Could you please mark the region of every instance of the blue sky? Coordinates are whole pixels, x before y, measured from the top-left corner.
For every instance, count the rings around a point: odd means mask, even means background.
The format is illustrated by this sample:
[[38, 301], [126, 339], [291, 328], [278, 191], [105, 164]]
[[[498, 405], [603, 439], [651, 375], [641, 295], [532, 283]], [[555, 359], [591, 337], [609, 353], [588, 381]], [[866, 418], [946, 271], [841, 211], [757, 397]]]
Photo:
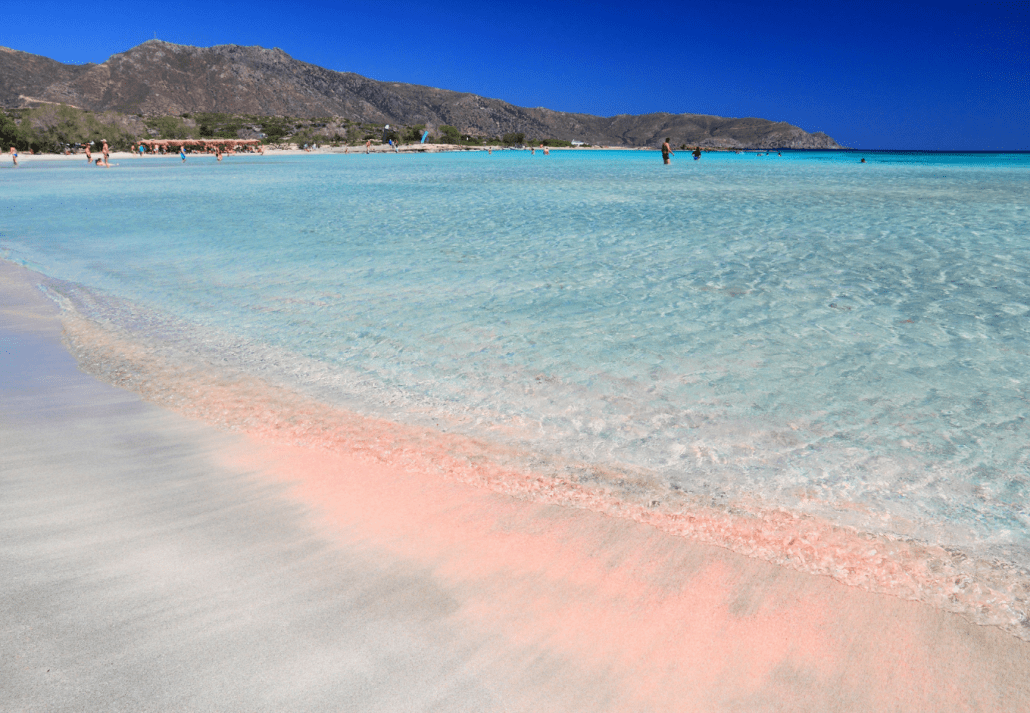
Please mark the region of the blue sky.
[[810, 131], [825, 131], [846, 146], [869, 149], [1030, 150], [1030, 2], [863, 2], [840, 7], [828, 2], [682, 2], [666, 6], [609, 1], [548, 3], [531, 0], [515, 3], [396, 0], [387, 4], [305, 0], [288, 3], [183, 0], [165, 7], [112, 0], [99, 0], [86, 11], [80, 2], [9, 3], [0, 44], [70, 63], [97, 62], [155, 36], [166, 41], [192, 45], [235, 44], [279, 47], [297, 59], [382, 80], [408, 82], [476, 93], [520, 105], [605, 115], [664, 111], [784, 120]]

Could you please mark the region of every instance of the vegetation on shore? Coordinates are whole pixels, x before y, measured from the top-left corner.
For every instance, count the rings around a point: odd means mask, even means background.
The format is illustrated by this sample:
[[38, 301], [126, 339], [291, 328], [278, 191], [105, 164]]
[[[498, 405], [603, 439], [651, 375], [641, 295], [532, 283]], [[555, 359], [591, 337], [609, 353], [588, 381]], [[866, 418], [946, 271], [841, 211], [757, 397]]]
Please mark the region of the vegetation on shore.
[[502, 136], [484, 136], [462, 133], [458, 128], [447, 125], [428, 127], [423, 124], [395, 126], [355, 121], [342, 117], [302, 118], [279, 116], [240, 115], [220, 113], [188, 113], [180, 115], [146, 116], [107, 112], [97, 113], [59, 104], [44, 104], [36, 107], [0, 111], [0, 146], [38, 153], [58, 153], [88, 143], [98, 145], [105, 140], [114, 151], [128, 150], [141, 140], [221, 138], [258, 139], [271, 146], [298, 145], [357, 146], [369, 141], [375, 143], [391, 141], [398, 144], [419, 144], [425, 131], [430, 130], [425, 142], [472, 146], [495, 145], [522, 145], [571, 146], [571, 141], [551, 139], [527, 139], [524, 133], [509, 133]]

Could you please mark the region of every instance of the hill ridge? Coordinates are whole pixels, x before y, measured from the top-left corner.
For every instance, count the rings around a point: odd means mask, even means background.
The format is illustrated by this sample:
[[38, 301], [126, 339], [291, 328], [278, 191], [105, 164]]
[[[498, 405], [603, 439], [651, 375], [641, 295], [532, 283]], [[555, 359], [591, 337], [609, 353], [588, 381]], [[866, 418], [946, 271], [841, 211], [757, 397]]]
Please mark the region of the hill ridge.
[[744, 148], [842, 148], [823, 132], [810, 133], [788, 123], [752, 117], [728, 118], [711, 115], [657, 112], [606, 117], [519, 106], [476, 94], [420, 85], [374, 80], [355, 73], [332, 70], [296, 59], [281, 49], [227, 44], [201, 48], [152, 39], [98, 63], [72, 65], [6, 47], [0, 54], [0, 104], [11, 107], [37, 102], [64, 103], [90, 110], [152, 115], [210, 112], [306, 117], [338, 116], [361, 122], [457, 127], [463, 133], [492, 137], [518, 131], [533, 137], [584, 141], [603, 145], [654, 146], [668, 135], [676, 146], [681, 143]]

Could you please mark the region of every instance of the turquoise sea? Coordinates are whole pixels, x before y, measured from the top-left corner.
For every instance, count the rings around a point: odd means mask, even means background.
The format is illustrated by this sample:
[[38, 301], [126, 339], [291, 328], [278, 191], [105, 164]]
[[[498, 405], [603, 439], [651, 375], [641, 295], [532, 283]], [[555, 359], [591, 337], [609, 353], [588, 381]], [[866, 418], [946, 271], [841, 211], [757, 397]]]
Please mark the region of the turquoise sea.
[[656, 152], [553, 151], [550, 156], [508, 151], [413, 155], [231, 156], [218, 165], [212, 157], [127, 159], [108, 171], [79, 162], [32, 160], [0, 168], [0, 256], [46, 274], [45, 288], [64, 308], [158, 350], [171, 363], [202, 362], [269, 381], [346, 410], [503, 444], [541, 472], [621, 472], [724, 508], [745, 501], [812, 515], [880, 536], [932, 543], [1010, 573], [1010, 592], [1026, 592], [1030, 548], [1030, 154], [809, 152], [679, 155], [666, 167]]

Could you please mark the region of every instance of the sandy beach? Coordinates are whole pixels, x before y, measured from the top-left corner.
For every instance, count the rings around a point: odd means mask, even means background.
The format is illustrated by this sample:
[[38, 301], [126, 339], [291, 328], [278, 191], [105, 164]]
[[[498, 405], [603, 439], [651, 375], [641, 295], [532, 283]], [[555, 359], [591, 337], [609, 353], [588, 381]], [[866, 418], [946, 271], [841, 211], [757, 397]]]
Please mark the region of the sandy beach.
[[1030, 644], [994, 627], [973, 625], [962, 616], [750, 558], [628, 519], [503, 493], [376, 458], [366, 450], [325, 450], [264, 438], [258, 432], [225, 432], [82, 374], [63, 344], [59, 309], [37, 289], [35, 273], [3, 261], [0, 265], [0, 489], [0, 600], [4, 616], [0, 697], [5, 710], [874, 711], [1022, 711], [1030, 709]]
[[[398, 145], [396, 152], [391, 146], [378, 144], [370, 147], [370, 154], [391, 154], [477, 152], [524, 151], [529, 153], [532, 148], [539, 153], [541, 148], [526, 146], [523, 150], [501, 145], [472, 146], [445, 144], [408, 144]], [[265, 147], [264, 156], [297, 156], [302, 155], [313, 156], [330, 154], [359, 155], [365, 154], [364, 146], [321, 146], [316, 149]], [[35, 161], [71, 161], [86, 162], [85, 153], [61, 154], [35, 154], [21, 153], [19, 157], [19, 165]], [[137, 154], [125, 151], [113, 151], [110, 155], [110, 162], [178, 158], [177, 152], [160, 155], [148, 154], [142, 158]], [[599, 150], [628, 151], [641, 151], [658, 150], [651, 148], [642, 148], [599, 146], [589, 147], [549, 147], [549, 151], [595, 151]], [[213, 153], [194, 152], [187, 155], [195, 158], [208, 157], [215, 158]], [[239, 152], [237, 156], [255, 155], [247, 152]], [[227, 154], [223, 160], [230, 160], [234, 156]], [[94, 161], [100, 154], [94, 150]]]

